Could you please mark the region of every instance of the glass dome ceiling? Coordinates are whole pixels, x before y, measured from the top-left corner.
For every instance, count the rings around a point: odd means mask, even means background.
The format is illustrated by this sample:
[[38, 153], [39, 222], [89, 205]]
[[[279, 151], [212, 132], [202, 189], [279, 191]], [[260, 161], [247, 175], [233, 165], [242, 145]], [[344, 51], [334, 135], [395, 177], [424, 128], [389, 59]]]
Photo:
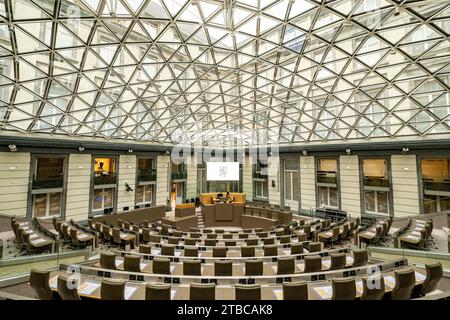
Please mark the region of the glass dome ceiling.
[[168, 144], [199, 144], [224, 147], [261, 144], [298, 145], [327, 142], [388, 141], [394, 139], [440, 138], [450, 134], [450, 103], [449, 86], [450, 58], [450, 1], [366, 0], [231, 0], [222, 1], [204, 0], [0, 0], [0, 131], [12, 135], [18, 131], [31, 134], [64, 135]]

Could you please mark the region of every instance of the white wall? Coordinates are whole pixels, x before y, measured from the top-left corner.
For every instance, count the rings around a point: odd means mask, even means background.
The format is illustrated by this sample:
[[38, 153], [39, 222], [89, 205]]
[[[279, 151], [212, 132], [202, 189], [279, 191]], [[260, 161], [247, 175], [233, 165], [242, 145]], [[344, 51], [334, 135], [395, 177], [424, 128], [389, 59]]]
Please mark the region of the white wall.
[[10, 215], [26, 216], [29, 182], [30, 167], [31, 161], [30, 153], [18, 152], [14, 153], [10, 152], [0, 152], [0, 213]]
[[316, 194], [315, 171], [315, 160], [313, 156], [300, 156], [300, 168], [299, 166], [300, 173], [300, 190], [301, 194], [300, 196], [301, 210], [305, 210], [308, 211], [316, 208]]
[[245, 155], [243, 163], [243, 180], [242, 184], [243, 188], [243, 192], [246, 196], [246, 200], [248, 201], [252, 201], [253, 199], [253, 178], [252, 176], [253, 174], [252, 157], [248, 155]]
[[[268, 160], [268, 180], [269, 198], [269, 202], [272, 204], [280, 204], [280, 157], [269, 157]], [[276, 185], [274, 189], [272, 186], [272, 180], [274, 180]]]
[[354, 155], [341, 155], [340, 158], [340, 164], [339, 162], [340, 170], [340, 189], [342, 210], [345, 211], [353, 217], [357, 217], [361, 216], [361, 207], [360, 188], [359, 165], [358, 156]]
[[157, 174], [156, 201], [156, 205], [167, 205], [167, 201], [169, 197], [168, 186], [169, 182], [168, 177], [170, 161], [170, 156], [157, 156]]
[[[119, 159], [119, 174], [117, 202], [117, 211], [122, 211], [124, 207], [128, 207], [131, 211], [134, 207], [135, 203], [136, 179], [136, 155], [121, 155]], [[134, 191], [126, 191], [125, 183], [127, 183]]]
[[391, 167], [392, 177], [393, 193], [394, 213], [395, 217], [401, 217], [405, 216], [416, 215], [420, 213], [419, 189], [418, 185], [416, 155], [391, 155]]
[[194, 155], [194, 157], [187, 157], [187, 162], [186, 166], [187, 170], [186, 194], [186, 199], [190, 199], [198, 197], [197, 196], [197, 159]]
[[66, 219], [73, 219], [77, 221], [87, 220], [89, 212], [89, 198], [92, 166], [92, 158], [90, 154], [71, 154], [69, 157], [67, 188], [66, 211]]

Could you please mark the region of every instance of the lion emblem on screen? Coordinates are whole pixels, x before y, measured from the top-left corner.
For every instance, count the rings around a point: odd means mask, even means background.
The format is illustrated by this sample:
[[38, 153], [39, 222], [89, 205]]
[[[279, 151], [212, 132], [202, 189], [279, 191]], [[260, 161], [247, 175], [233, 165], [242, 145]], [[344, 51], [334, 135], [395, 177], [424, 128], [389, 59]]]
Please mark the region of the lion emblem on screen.
[[219, 170], [218, 174], [221, 178], [225, 179], [227, 177], [228, 171], [228, 167], [226, 166], [219, 166], [218, 170]]

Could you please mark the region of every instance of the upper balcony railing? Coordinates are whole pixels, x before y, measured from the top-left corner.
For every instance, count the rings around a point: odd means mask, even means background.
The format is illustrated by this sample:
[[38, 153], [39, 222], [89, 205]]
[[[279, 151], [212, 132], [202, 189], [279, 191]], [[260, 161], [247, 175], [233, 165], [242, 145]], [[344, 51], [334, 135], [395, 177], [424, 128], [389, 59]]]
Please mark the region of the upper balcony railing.
[[140, 170], [138, 174], [138, 181], [141, 182], [156, 181], [157, 176], [157, 172], [155, 169], [151, 169], [149, 170]]
[[442, 180], [442, 181], [424, 178], [423, 177], [423, 182], [424, 190], [435, 191], [450, 192], [450, 180], [446, 179]]
[[373, 177], [365, 176], [364, 179], [364, 186], [376, 187], [389, 188], [389, 180], [388, 178], [380, 177]]
[[94, 178], [94, 185], [107, 185], [116, 184], [117, 180], [117, 174], [115, 173], [109, 173], [103, 172], [105, 173], [95, 173]]
[[47, 189], [62, 188], [63, 186], [63, 177], [61, 176], [57, 176], [53, 177], [49, 177], [44, 179], [40, 179], [34, 180], [32, 185], [33, 189]]
[[337, 177], [336, 172], [332, 171], [317, 171], [317, 181], [318, 183], [337, 184]]

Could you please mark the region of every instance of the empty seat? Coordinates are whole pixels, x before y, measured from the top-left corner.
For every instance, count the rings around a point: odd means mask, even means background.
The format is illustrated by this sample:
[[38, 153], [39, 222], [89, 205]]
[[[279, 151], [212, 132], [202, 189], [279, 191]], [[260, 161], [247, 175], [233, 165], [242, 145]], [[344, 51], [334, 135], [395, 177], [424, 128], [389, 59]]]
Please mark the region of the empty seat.
[[334, 254], [330, 254], [331, 262], [330, 270], [335, 270], [344, 269], [346, 266], [346, 253], [332, 253]]
[[276, 245], [266, 245], [268, 246], [264, 246], [264, 256], [277, 256], [278, 254], [278, 246]]
[[203, 233], [205, 234], [214, 232], [211, 230], [213, 229], [203, 229]]
[[159, 235], [150, 235], [150, 239], [149, 242], [160, 243], [161, 241], [161, 236]]
[[205, 239], [204, 242], [205, 246], [216, 246], [217, 240], [215, 239]]
[[284, 282], [283, 285], [283, 300], [308, 300], [308, 289], [307, 282], [305, 281], [301, 281], [297, 282]]
[[201, 237], [201, 233], [197, 232], [191, 232], [190, 235], [190, 237], [196, 239]]
[[76, 287], [76, 281], [74, 280], [70, 281], [67, 277], [60, 275], [59, 275], [57, 279], [57, 291], [59, 295], [62, 300], [81, 300]]
[[115, 261], [116, 261], [116, 253], [110, 252], [101, 252], [100, 257], [100, 267], [102, 268], [115, 270], [117, 269]]
[[249, 238], [249, 234], [245, 233], [240, 233], [239, 235], [239, 239], [248, 239]]
[[191, 227], [189, 228], [189, 232], [192, 232], [190, 233], [195, 232], [199, 232], [199, 229], [198, 228]]
[[155, 283], [151, 284], [146, 284], [145, 293], [145, 299], [148, 300], [171, 300], [171, 286], [168, 284]]
[[287, 256], [289, 257], [281, 256], [283, 257], [279, 257], [277, 263], [277, 274], [294, 274], [295, 272], [295, 259], [296, 258]]
[[282, 244], [290, 243], [291, 239], [290, 235], [283, 235], [285, 236], [281, 236], [279, 240], [281, 245]]
[[307, 234], [301, 233], [299, 233], [297, 234], [298, 242], [304, 242], [308, 240], [308, 238]]
[[186, 246], [184, 249], [184, 256], [189, 257], [198, 257], [198, 248], [194, 246]]
[[312, 242], [310, 243], [309, 244], [309, 252], [318, 252], [322, 251], [322, 243], [320, 242]]
[[233, 237], [234, 236], [230, 233], [224, 233], [222, 236], [223, 239], [232, 239]]
[[443, 270], [441, 262], [437, 262], [437, 263], [425, 265], [426, 271], [426, 277], [422, 285], [421, 294], [425, 295], [432, 292], [436, 290], [439, 282], [442, 279], [443, 275]]
[[215, 229], [215, 233], [218, 234], [223, 234], [225, 231], [222, 229]]
[[226, 257], [227, 255], [227, 248], [225, 247], [214, 247], [212, 251], [213, 257]]
[[394, 270], [395, 282], [394, 288], [393, 288], [391, 296], [392, 300], [409, 300], [411, 297], [412, 291], [415, 285], [415, 273], [413, 268], [408, 267], [400, 270]]
[[184, 260], [183, 263], [183, 273], [184, 275], [199, 276], [201, 275], [201, 261], [191, 260]]
[[182, 231], [174, 231], [172, 235], [174, 236], [172, 237], [182, 238], [184, 235]]
[[333, 278], [332, 281], [332, 300], [354, 300], [356, 297], [356, 282], [354, 277], [350, 278]]
[[207, 235], [207, 239], [216, 239], [217, 238], [217, 234], [215, 233], [210, 233], [208, 234]]
[[363, 277], [362, 280], [363, 290], [362, 295], [360, 299], [363, 300], [381, 300], [383, 297], [385, 293], [385, 286], [384, 277], [381, 275], [377, 276], [375, 276]]
[[247, 239], [246, 241], [246, 245], [249, 246], [257, 246], [258, 244], [258, 239], [254, 238], [252, 239]]
[[248, 276], [259, 276], [263, 275], [263, 261], [259, 259], [255, 259], [253, 260], [246, 260], [245, 263], [245, 275]]
[[175, 246], [173, 245], [167, 244], [163, 244], [161, 247], [161, 255], [172, 256], [174, 256], [175, 250]]
[[116, 281], [103, 279], [101, 283], [101, 291], [100, 295], [102, 300], [125, 300], [125, 282], [123, 281]]
[[49, 285], [49, 279], [50, 271], [42, 271], [34, 269], [32, 269], [30, 273], [30, 276], [29, 281], [30, 285], [34, 291], [37, 298], [41, 300], [52, 300], [53, 294], [51, 289]]
[[236, 245], [236, 241], [232, 240], [226, 240], [225, 242], [225, 246], [228, 247], [235, 247]]
[[322, 269], [322, 260], [321, 256], [315, 255], [308, 255], [310, 256], [305, 256], [304, 261], [304, 273], [320, 272]]
[[170, 259], [168, 258], [155, 257], [152, 262], [152, 267], [154, 275], [155, 274], [171, 274], [170, 267]]
[[255, 255], [255, 247], [253, 246], [242, 246], [241, 249], [241, 257], [254, 257]]
[[303, 254], [304, 250], [303, 249], [303, 243], [293, 243], [291, 246], [291, 254], [294, 255], [299, 254]]
[[259, 238], [267, 238], [268, 236], [268, 232], [258, 232], [257, 235]]
[[353, 262], [352, 266], [354, 267], [358, 267], [366, 265], [368, 261], [368, 254], [367, 250], [363, 249], [356, 249], [358, 250], [353, 250]]
[[169, 237], [168, 240], [168, 244], [178, 245], [180, 240], [179, 238], [175, 237]]
[[139, 246], [139, 253], [146, 254], [151, 254], [151, 245], [148, 245], [142, 244], [140, 245]]
[[123, 267], [125, 271], [134, 272], [141, 272], [140, 266], [141, 256], [137, 255], [135, 255], [127, 254], [126, 256], [125, 254], [124, 260]]
[[215, 284], [213, 283], [202, 284], [200, 283], [191, 283], [190, 286], [190, 300], [215, 300]]
[[267, 238], [263, 238], [262, 241], [263, 239], [263, 244], [266, 245], [270, 245], [275, 244], [275, 239], [277, 238], [271, 237]]
[[218, 260], [214, 261], [214, 270], [215, 276], [232, 276], [232, 271], [233, 261], [231, 260]]
[[259, 284], [252, 284], [248, 285], [240, 284], [236, 284], [235, 287], [235, 299], [238, 300], [261, 300], [261, 285]]
[[197, 239], [191, 238], [185, 238], [184, 243], [184, 245], [193, 246], [195, 246], [197, 243]]

